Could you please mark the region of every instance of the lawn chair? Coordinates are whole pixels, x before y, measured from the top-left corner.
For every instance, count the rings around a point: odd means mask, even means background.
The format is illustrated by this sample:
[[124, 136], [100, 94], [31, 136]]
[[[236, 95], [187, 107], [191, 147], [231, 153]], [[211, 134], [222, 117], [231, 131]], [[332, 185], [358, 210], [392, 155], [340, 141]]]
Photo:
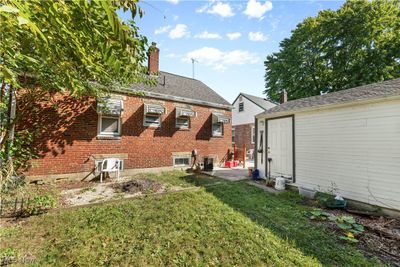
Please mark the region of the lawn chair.
[[116, 158], [105, 158], [107, 159], [103, 159], [103, 160], [100, 167], [100, 181], [102, 184], [103, 178], [103, 173], [107, 173], [116, 172], [117, 174], [117, 180], [121, 179], [120, 178], [120, 174], [121, 160]]

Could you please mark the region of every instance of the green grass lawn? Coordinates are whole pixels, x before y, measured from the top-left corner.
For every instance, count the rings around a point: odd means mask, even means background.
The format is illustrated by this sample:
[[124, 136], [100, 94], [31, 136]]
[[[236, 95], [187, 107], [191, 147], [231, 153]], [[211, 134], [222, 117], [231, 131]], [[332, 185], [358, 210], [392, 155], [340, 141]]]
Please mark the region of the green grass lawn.
[[207, 266], [211, 265], [226, 266], [256, 266], [260, 265], [275, 266], [376, 266], [377, 262], [368, 260], [355, 248], [342, 242], [329, 230], [311, 223], [303, 213], [310, 208], [300, 205], [300, 199], [292, 193], [275, 196], [242, 182], [227, 182], [201, 175], [193, 176], [180, 172], [145, 177], [186, 187], [201, 186], [202, 190], [166, 194], [116, 202], [83, 208], [66, 209], [31, 218], [20, 227], [1, 229], [1, 250], [11, 252], [20, 256], [32, 254], [37, 258], [32, 264], [38, 266], [50, 265], [55, 266], [162, 266], [169, 265], [192, 266]]

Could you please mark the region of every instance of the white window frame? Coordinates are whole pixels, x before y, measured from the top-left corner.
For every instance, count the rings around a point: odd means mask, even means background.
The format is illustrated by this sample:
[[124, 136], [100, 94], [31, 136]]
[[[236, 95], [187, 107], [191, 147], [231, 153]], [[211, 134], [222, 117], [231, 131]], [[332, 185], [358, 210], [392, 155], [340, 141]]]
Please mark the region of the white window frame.
[[236, 139], [235, 141], [235, 139], [236, 131], [234, 127], [232, 129], [232, 144], [235, 144]]
[[252, 126], [251, 129], [251, 144], [255, 144], [255, 126]]
[[[100, 171], [101, 165], [104, 159], [96, 159], [95, 161], [94, 159], [95, 167], [95, 173], [100, 173]], [[124, 169], [124, 160], [122, 159], [120, 159], [120, 171], [123, 171]]]
[[[175, 127], [181, 129], [190, 129], [191, 122], [190, 117], [186, 116], [179, 116], [181, 117], [177, 117], [175, 120]], [[179, 125], [178, 123], [178, 119], [186, 119], [188, 122], [187, 126], [182, 124], [183, 125]]]
[[[150, 113], [146, 113], [145, 115], [144, 113], [143, 120], [143, 125], [146, 127], [154, 127], [158, 128], [161, 127], [161, 114]], [[152, 123], [146, 122], [146, 118], [147, 116], [156, 117], [158, 117], [158, 123]]]
[[[212, 136], [215, 137], [220, 137], [224, 135], [224, 124], [221, 122], [216, 122], [212, 124]], [[214, 128], [214, 124], [215, 126], [216, 124], [220, 125], [221, 129], [221, 133], [215, 134]]]
[[[238, 112], [244, 112], [244, 102], [239, 102], [239, 105]], [[242, 111], [241, 108], [241, 104], [242, 106]]]
[[[98, 114], [98, 136], [113, 137], [120, 137], [121, 135], [122, 126], [121, 123], [121, 117], [116, 116], [104, 115]], [[108, 132], [102, 132], [102, 119], [104, 118], [114, 119], [118, 120], [118, 131], [117, 133], [113, 132], [114, 133]]]
[[[187, 155], [183, 155], [185, 156], [174, 156], [173, 159], [173, 166], [176, 167], [190, 167], [191, 165], [191, 156]], [[188, 159], [188, 165], [182, 164], [177, 164], [174, 162], [178, 159]]]

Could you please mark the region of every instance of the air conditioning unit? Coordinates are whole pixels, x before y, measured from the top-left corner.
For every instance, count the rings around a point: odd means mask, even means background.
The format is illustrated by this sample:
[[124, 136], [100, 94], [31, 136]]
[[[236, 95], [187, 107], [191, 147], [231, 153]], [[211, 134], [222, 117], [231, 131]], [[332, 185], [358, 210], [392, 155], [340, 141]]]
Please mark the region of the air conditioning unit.
[[275, 189], [278, 190], [285, 190], [286, 179], [282, 177], [279, 177], [275, 179]]

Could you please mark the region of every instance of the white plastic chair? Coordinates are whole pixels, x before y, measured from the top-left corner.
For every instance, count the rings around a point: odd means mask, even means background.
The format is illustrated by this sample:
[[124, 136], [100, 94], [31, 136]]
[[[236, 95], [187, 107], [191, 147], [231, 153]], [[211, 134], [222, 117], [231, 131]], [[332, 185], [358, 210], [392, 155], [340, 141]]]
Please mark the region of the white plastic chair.
[[253, 160], [254, 156], [254, 149], [250, 149], [248, 150], [247, 150], [246, 154], [247, 158]]
[[102, 184], [103, 178], [103, 173], [109, 172], [107, 173], [116, 172], [117, 174], [117, 180], [121, 179], [120, 178], [120, 174], [121, 160], [117, 158], [105, 158], [107, 159], [103, 159], [100, 169], [100, 181]]

